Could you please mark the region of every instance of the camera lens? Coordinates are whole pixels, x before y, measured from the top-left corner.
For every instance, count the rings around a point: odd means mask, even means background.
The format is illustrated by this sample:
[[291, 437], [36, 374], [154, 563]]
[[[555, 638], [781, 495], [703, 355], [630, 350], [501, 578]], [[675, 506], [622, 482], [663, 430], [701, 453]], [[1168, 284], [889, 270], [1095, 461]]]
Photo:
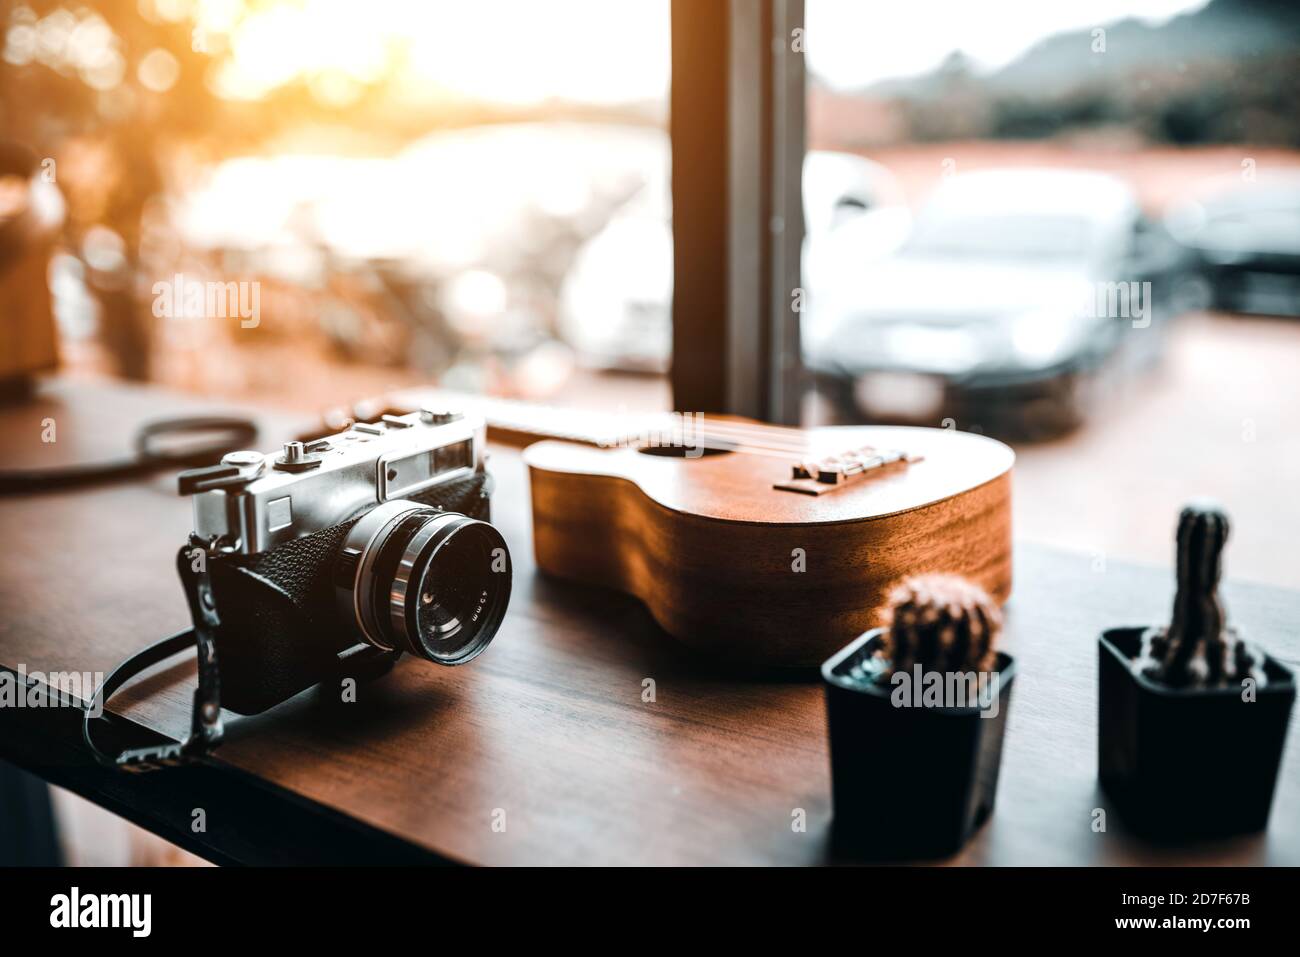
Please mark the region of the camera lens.
[[336, 577], [340, 611], [352, 618], [363, 640], [381, 649], [405, 651], [439, 664], [456, 665], [471, 660], [490, 643], [505, 613], [511, 586], [509, 555], [504, 539], [491, 524], [403, 500], [379, 505], [355, 524], [344, 541]]

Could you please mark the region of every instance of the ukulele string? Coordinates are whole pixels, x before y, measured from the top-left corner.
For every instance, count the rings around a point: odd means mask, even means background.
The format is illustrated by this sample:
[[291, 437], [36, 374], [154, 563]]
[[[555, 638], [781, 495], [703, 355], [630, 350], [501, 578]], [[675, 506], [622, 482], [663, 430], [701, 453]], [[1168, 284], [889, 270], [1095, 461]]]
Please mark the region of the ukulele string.
[[[785, 443], [784, 447], [803, 447], [802, 440], [807, 433], [800, 428], [770, 425], [763, 423], [733, 423], [729, 421], [708, 418], [702, 415], [670, 413], [666, 414], [653, 414], [641, 417], [644, 426], [637, 428], [627, 428], [625, 421], [620, 421], [617, 428], [612, 423], [601, 431], [613, 435], [633, 436], [644, 433], [657, 434], [673, 434], [711, 432], [725, 438], [752, 441], [756, 444], [779, 447], [782, 440], [791, 439], [796, 441]], [[607, 420], [616, 417], [607, 414]]]
[[668, 427], [654, 430], [674, 434], [707, 432], [726, 437], [753, 441], [757, 444], [793, 446], [801, 443], [807, 432], [803, 430], [789, 427], [769, 426], [763, 423], [743, 424], [691, 415], [673, 416]]
[[[687, 437], [694, 437], [705, 442], [712, 441], [804, 457], [814, 453], [814, 449], [805, 442], [783, 442], [772, 438], [760, 431], [744, 428], [719, 427], [710, 423], [706, 428], [699, 430], [682, 430], [672, 434], [681, 439], [680, 444], [687, 444]], [[797, 435], [802, 435], [796, 430], [791, 430]]]
[[720, 430], [709, 428], [698, 430], [690, 429], [684, 430], [680, 429], [651, 436], [652, 441], [656, 439], [666, 440], [662, 444], [678, 446], [708, 445], [721, 449], [733, 449], [744, 448], [765, 450], [788, 455], [806, 455], [811, 453], [811, 448], [807, 444], [782, 443], [734, 430]]
[[729, 444], [717, 448], [727, 450], [738, 443], [798, 456], [808, 455], [809, 451], [807, 444], [779, 441], [787, 435], [798, 438], [804, 434], [798, 429], [769, 426], [737, 426], [709, 420], [707, 427], [698, 429], [688, 424], [692, 417], [674, 417], [666, 422], [656, 417], [651, 419], [645, 428], [637, 429], [618, 428], [574, 429], [559, 429], [552, 425], [493, 414], [491, 422], [496, 427], [545, 434], [567, 439], [595, 441], [597, 445], [613, 445], [628, 444], [637, 437], [649, 437], [652, 444], [673, 445], [692, 445], [700, 442], [686, 440], [711, 435], [717, 442]]
[[676, 447], [748, 454], [801, 462], [819, 456], [816, 451], [807, 447], [777, 446], [762, 445], [746, 442], [740, 442], [728, 437], [703, 437], [693, 436], [688, 440], [685, 436], [671, 437], [664, 445], [671, 447]]
[[729, 451], [804, 462], [822, 458], [827, 454], [826, 450], [812, 447], [805, 443], [796, 445], [782, 443], [769, 439], [768, 435], [788, 433], [801, 437], [808, 435], [804, 430], [759, 424], [755, 426], [735, 426], [715, 420], [704, 420], [708, 427], [697, 432], [682, 428], [673, 433], [667, 444], [687, 448], [700, 448], [706, 450]]
[[[716, 436], [724, 441], [737, 441], [767, 448], [779, 449], [794, 454], [815, 454], [815, 448], [807, 442], [808, 431], [782, 427], [769, 427], [735, 426], [713, 422], [709, 422], [706, 429], [700, 430]], [[787, 433], [798, 441], [780, 441]]]
[[[597, 444], [623, 444], [640, 434], [651, 436], [651, 444], [702, 448], [708, 450], [731, 451], [775, 457], [792, 458], [800, 462], [821, 454], [804, 440], [808, 432], [797, 428], [759, 423], [741, 424], [689, 414], [670, 414], [666, 421], [662, 413], [645, 416], [648, 427], [642, 430], [600, 429], [596, 431], [619, 436], [619, 441]], [[498, 424], [536, 432], [539, 418], [549, 418], [574, 411], [540, 407], [528, 410], [532, 415], [513, 417], [513, 423], [498, 412], [492, 416]], [[584, 429], [579, 428], [566, 437], [580, 440], [588, 437]], [[557, 436], [563, 433], [548, 424], [540, 430]], [[614, 415], [595, 413], [596, 418], [611, 419]], [[693, 421], [703, 423], [699, 428], [692, 426]]]

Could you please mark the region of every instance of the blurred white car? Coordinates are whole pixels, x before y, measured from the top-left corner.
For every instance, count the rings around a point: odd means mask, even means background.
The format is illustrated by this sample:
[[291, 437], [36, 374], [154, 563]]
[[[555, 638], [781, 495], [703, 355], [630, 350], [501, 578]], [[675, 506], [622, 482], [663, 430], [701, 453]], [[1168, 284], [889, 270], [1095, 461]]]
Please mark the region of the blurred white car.
[[[580, 251], [561, 289], [560, 332], [574, 346], [582, 363], [595, 368], [656, 372], [666, 371], [671, 351], [671, 307], [673, 283], [673, 248], [669, 188], [666, 174], [645, 184]], [[803, 303], [809, 307], [821, 294], [818, 290], [846, 281], [867, 262], [890, 253], [906, 238], [911, 219], [896, 178], [880, 165], [852, 154], [813, 151], [805, 159], [802, 184], [806, 234], [803, 257]], [[810, 308], [804, 315], [807, 323], [815, 314]]]
[[910, 238], [894, 253], [858, 270], [850, 281], [835, 284], [817, 303], [819, 336], [805, 340], [805, 360], [821, 390], [847, 419], [893, 419], [937, 424], [947, 415], [1005, 434], [1044, 435], [1076, 425], [1083, 415], [1081, 386], [1129, 339], [1147, 355], [1159, 351], [1159, 328], [1171, 311], [1184, 259], [1166, 233], [1143, 216], [1131, 187], [1115, 177], [1095, 172], [1029, 168], [977, 171], [944, 181], [917, 216]]

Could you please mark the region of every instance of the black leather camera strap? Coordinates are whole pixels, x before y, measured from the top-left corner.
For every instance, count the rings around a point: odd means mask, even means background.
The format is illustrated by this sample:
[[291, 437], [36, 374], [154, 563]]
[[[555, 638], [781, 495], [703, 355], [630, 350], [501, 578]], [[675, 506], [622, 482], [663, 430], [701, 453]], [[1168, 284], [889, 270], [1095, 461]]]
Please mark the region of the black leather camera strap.
[[133, 453], [130, 457], [102, 462], [23, 470], [0, 470], [0, 494], [31, 493], [145, 476], [162, 469], [209, 464], [224, 453], [253, 446], [258, 433], [256, 424], [248, 418], [237, 416], [202, 416], [163, 420], [145, 424], [137, 431]]
[[[221, 743], [223, 732], [220, 703], [220, 688], [214, 636], [220, 622], [204, 555], [198, 560], [194, 546], [184, 546], [178, 554], [178, 569], [191, 611], [193, 627], [153, 644], [119, 664], [96, 691], [83, 718], [83, 739], [99, 763], [136, 773], [198, 761]], [[185, 741], [115, 752], [103, 751], [93, 740], [94, 713], [102, 713], [105, 701], [130, 680], [151, 667], [192, 647], [197, 647], [198, 684], [194, 692], [190, 732]]]

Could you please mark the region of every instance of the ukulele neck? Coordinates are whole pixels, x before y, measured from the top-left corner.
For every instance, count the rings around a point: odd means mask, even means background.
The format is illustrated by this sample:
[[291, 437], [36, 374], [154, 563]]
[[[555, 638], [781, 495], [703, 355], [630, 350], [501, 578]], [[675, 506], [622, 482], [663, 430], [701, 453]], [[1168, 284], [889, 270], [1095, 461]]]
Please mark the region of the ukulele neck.
[[429, 390], [416, 390], [401, 397], [413, 402], [444, 404], [480, 414], [487, 423], [490, 439], [506, 445], [523, 447], [540, 440], [555, 439], [602, 447], [621, 447], [717, 445], [727, 441], [716, 426], [722, 421], [708, 418], [699, 413], [598, 411]]
[[652, 413], [602, 412], [459, 394], [421, 390], [403, 396], [412, 403], [454, 406], [481, 415], [487, 424], [490, 440], [519, 448], [550, 438], [605, 448], [680, 449], [684, 458], [694, 458], [712, 451], [732, 452], [785, 460], [791, 469], [790, 477], [771, 486], [777, 490], [817, 496], [863, 481], [889, 468], [919, 462], [921, 457], [903, 450], [868, 447], [828, 450], [811, 448], [810, 434], [804, 430], [727, 417], [706, 416], [700, 413]]

